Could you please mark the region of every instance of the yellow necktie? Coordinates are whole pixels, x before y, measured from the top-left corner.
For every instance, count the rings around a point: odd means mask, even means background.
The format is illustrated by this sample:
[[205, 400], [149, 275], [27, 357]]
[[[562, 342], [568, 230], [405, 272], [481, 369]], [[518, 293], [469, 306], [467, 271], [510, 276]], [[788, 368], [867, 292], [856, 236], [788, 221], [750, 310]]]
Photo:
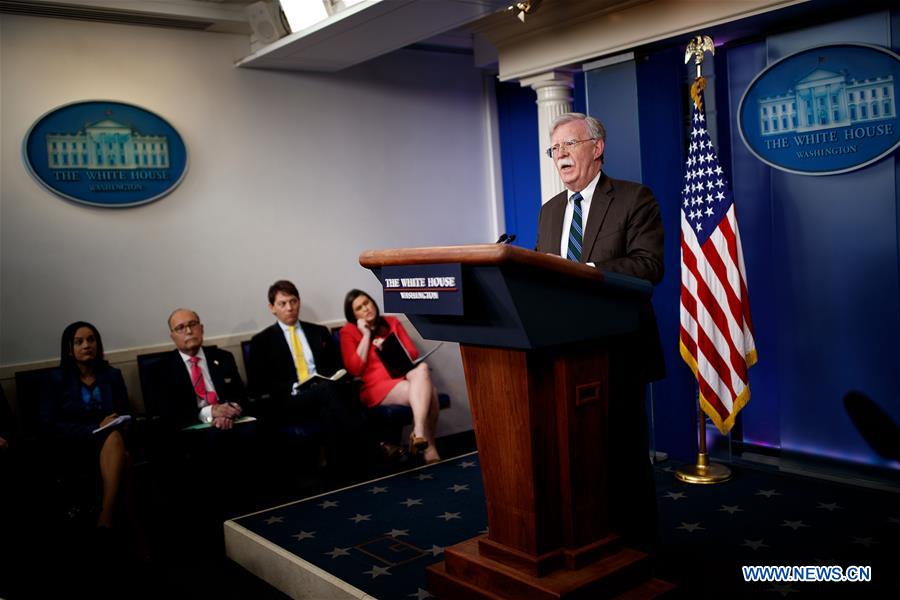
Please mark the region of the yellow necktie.
[[302, 345], [296, 333], [296, 326], [290, 326], [290, 337], [295, 359], [295, 365], [299, 382], [302, 382], [309, 378], [309, 372], [307, 363], [303, 352]]

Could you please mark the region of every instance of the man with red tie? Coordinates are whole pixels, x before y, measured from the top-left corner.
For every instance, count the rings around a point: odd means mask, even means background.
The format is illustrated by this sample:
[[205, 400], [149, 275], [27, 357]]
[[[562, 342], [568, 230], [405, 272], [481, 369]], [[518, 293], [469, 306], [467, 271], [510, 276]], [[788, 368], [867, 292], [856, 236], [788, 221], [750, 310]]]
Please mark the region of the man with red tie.
[[246, 402], [246, 393], [233, 356], [230, 352], [212, 347], [203, 347], [204, 328], [196, 312], [188, 309], [179, 308], [172, 312], [168, 320], [171, 338], [177, 348], [163, 359], [151, 383], [154, 399], [160, 403], [160, 411], [165, 421], [180, 430], [190, 426], [204, 423], [220, 430], [231, 430], [234, 420], [242, 415], [242, 404]]
[[211, 529], [221, 528], [221, 519], [248, 511], [257, 506], [256, 494], [263, 482], [257, 447], [256, 422], [235, 423], [243, 413], [248, 397], [231, 352], [209, 346], [203, 347], [204, 327], [197, 313], [191, 309], [179, 308], [171, 313], [168, 320], [170, 336], [176, 347], [173, 351], [166, 353], [152, 371], [147, 387], [150, 405], [158, 407], [169, 440], [161, 447], [169, 466], [164, 472], [178, 498], [187, 498], [186, 506], [202, 505], [206, 507], [201, 518], [192, 510], [191, 520]]

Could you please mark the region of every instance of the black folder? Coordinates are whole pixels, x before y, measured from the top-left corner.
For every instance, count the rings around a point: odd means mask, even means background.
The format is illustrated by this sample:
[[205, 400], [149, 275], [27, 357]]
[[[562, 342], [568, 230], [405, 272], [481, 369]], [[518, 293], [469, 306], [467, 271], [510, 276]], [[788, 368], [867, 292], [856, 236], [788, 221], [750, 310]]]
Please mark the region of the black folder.
[[388, 336], [384, 338], [380, 346], [376, 348], [378, 355], [391, 377], [396, 378], [401, 378], [423, 361], [437, 349], [441, 344], [439, 343], [426, 353], [415, 360], [412, 360], [408, 352], [394, 332], [391, 332]]

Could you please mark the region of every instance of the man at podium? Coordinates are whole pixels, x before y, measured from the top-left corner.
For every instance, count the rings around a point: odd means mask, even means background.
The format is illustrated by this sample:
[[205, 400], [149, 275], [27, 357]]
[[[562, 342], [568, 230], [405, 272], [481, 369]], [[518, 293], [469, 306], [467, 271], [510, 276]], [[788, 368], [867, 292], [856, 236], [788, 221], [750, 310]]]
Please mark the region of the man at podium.
[[[658, 205], [651, 190], [638, 183], [610, 178], [602, 169], [605, 149], [605, 129], [597, 119], [580, 113], [566, 113], [556, 118], [550, 127], [551, 145], [545, 152], [553, 160], [566, 189], [549, 200], [542, 208], [539, 217], [537, 251], [554, 254], [598, 268], [648, 280], [655, 286], [663, 277], [663, 228]], [[656, 543], [656, 503], [652, 469], [649, 462], [645, 397], [645, 385], [664, 376], [664, 364], [655, 316], [649, 299], [642, 308], [638, 333], [617, 342], [617, 349], [610, 357], [609, 446], [610, 521], [612, 529], [624, 534], [633, 543], [647, 547]]]

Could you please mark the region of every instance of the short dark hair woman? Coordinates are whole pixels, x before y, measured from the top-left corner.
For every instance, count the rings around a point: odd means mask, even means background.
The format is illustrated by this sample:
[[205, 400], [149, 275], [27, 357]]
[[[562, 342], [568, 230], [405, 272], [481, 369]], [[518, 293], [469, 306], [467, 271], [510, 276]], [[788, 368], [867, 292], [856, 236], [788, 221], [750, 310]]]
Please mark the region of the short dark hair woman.
[[350, 374], [363, 378], [359, 398], [369, 407], [385, 404], [397, 404], [409, 406], [413, 413], [413, 431], [410, 437], [410, 455], [423, 452], [426, 463], [436, 462], [441, 459], [435, 446], [434, 434], [439, 413], [437, 393], [432, 383], [429, 368], [423, 361], [403, 377], [395, 378], [390, 375], [375, 350], [386, 337], [394, 333], [414, 361], [418, 352], [399, 320], [394, 317], [381, 316], [378, 306], [370, 296], [361, 290], [353, 289], [345, 296], [344, 311], [347, 322], [340, 331], [341, 349], [344, 366]]
[[62, 334], [59, 367], [50, 373], [42, 388], [41, 399], [41, 423], [72, 469], [99, 471], [102, 484], [102, 503], [96, 526], [111, 529], [115, 510], [130, 468], [130, 460], [121, 428], [110, 428], [97, 433], [92, 433], [98, 428], [106, 425], [128, 410], [127, 390], [121, 372], [108, 364], [104, 358], [102, 339], [96, 327], [89, 323], [78, 321], [67, 326]]

